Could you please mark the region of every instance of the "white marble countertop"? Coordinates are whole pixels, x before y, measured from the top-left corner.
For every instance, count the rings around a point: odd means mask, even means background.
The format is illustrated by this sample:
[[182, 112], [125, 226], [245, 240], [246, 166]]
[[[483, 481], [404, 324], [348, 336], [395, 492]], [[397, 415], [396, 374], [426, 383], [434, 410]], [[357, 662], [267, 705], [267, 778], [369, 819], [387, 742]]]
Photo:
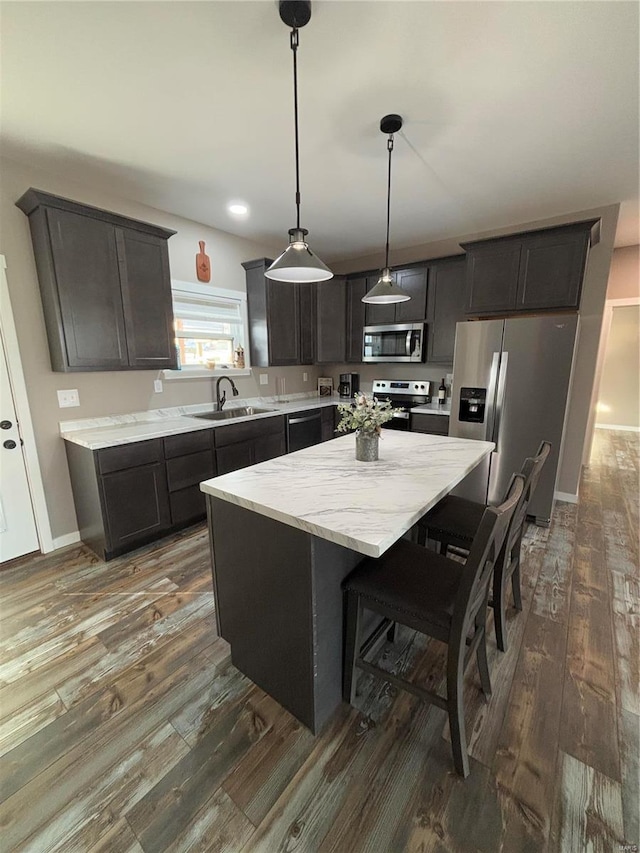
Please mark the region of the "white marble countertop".
[[413, 407], [409, 411], [414, 414], [430, 414], [443, 415], [449, 417], [451, 413], [450, 401], [443, 406], [439, 406], [437, 401], [431, 403]]
[[272, 397], [244, 399], [236, 398], [226, 401], [225, 410], [246, 406], [251, 406], [271, 409], [271, 411], [259, 414], [218, 421], [194, 418], [195, 413], [213, 411], [213, 403], [207, 403], [80, 420], [60, 422], [60, 433], [63, 439], [94, 450], [187, 432], [212, 429], [227, 425], [277, 416], [292, 412], [324, 407], [342, 402], [337, 394], [331, 397], [305, 396], [301, 395], [290, 399], [282, 400]]
[[369, 556], [379, 557], [495, 448], [493, 443], [425, 434], [386, 430], [380, 440], [379, 461], [371, 463], [356, 462], [354, 435], [344, 436], [303, 450], [205, 481], [201, 485], [202, 492], [264, 515]]

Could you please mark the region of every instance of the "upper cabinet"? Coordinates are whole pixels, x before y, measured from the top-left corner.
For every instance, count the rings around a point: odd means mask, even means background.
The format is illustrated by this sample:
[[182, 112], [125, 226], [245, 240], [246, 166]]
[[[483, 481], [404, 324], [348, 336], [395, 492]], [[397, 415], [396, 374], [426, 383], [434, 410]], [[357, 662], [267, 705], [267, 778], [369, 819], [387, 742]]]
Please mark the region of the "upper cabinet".
[[362, 300], [366, 293], [375, 283], [374, 277], [358, 276], [360, 277], [347, 279], [346, 286], [346, 363], [362, 363], [363, 341], [363, 330], [365, 323], [365, 304]]
[[346, 357], [347, 305], [347, 285], [344, 277], [335, 276], [330, 280], [316, 284], [316, 363], [340, 363], [345, 361]]
[[16, 203], [29, 219], [53, 370], [65, 372], [171, 368], [176, 366], [167, 239], [176, 232], [29, 188]]
[[599, 242], [600, 220], [589, 220], [568, 225], [475, 242], [460, 244], [467, 254], [465, 311], [467, 316], [476, 317], [529, 311], [578, 309], [589, 247]]
[[315, 351], [315, 285], [311, 283], [280, 282], [266, 278], [265, 272], [272, 262], [267, 257], [243, 263], [246, 275], [248, 320], [249, 324], [251, 365], [259, 367], [313, 364]]
[[[392, 270], [397, 284], [410, 295], [411, 299], [402, 303], [382, 304], [366, 303], [365, 323], [367, 326], [388, 323], [400, 323], [425, 320], [427, 310], [427, 265], [402, 269], [396, 269]], [[375, 285], [379, 277], [379, 273], [378, 276], [368, 278], [368, 289]]]
[[453, 364], [456, 324], [465, 319], [464, 310], [464, 298], [466, 259], [461, 255], [436, 260], [429, 263], [428, 309], [427, 362], [439, 364]]

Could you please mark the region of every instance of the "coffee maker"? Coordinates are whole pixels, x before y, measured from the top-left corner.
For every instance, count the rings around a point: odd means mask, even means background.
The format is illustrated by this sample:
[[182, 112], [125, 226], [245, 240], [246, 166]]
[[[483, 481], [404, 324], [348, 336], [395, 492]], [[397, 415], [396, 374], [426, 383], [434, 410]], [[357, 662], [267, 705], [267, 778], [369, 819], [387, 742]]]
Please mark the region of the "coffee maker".
[[359, 373], [344, 373], [339, 375], [339, 384], [338, 389], [340, 397], [346, 399], [352, 399], [355, 394], [359, 391]]

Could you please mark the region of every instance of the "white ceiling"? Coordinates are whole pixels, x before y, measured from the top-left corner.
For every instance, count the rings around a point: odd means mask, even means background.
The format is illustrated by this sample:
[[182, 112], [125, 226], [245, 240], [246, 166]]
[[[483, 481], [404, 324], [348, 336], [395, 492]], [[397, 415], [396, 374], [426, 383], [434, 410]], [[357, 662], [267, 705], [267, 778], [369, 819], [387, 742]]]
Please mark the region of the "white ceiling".
[[[631, 2], [353, 2], [315, 0], [310, 24], [300, 31], [299, 66], [302, 215], [312, 248], [328, 261], [383, 251], [386, 209], [386, 139], [377, 127], [383, 114], [396, 111], [406, 119], [394, 151], [391, 242], [393, 249], [492, 229], [622, 201], [616, 245], [638, 244], [638, 3]], [[284, 249], [287, 229], [295, 224], [291, 54], [288, 28], [280, 21], [275, 0], [236, 2], [3, 2], [0, 7], [2, 26], [2, 150], [7, 156], [33, 163], [137, 201]], [[225, 209], [228, 201], [246, 201], [252, 210], [245, 222], [232, 219]]]

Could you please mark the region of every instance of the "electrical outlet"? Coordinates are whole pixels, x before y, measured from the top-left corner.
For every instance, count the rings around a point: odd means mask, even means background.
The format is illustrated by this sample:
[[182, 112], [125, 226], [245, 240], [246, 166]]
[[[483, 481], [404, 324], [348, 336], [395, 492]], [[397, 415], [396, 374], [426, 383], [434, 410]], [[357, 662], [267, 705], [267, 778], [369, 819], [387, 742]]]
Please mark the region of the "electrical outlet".
[[308, 374], [307, 372], [303, 372], [303, 376], [302, 377], [304, 382], [307, 382], [308, 380]]
[[79, 398], [79, 394], [77, 389], [73, 389], [69, 390], [57, 390], [58, 404], [60, 408], [69, 407], [75, 407], [80, 405]]
[[163, 385], [162, 380], [158, 379], [154, 380], [154, 392], [159, 393], [163, 391]]
[[259, 374], [259, 384], [262, 385], [267, 385], [269, 380], [268, 378], [268, 374]]

